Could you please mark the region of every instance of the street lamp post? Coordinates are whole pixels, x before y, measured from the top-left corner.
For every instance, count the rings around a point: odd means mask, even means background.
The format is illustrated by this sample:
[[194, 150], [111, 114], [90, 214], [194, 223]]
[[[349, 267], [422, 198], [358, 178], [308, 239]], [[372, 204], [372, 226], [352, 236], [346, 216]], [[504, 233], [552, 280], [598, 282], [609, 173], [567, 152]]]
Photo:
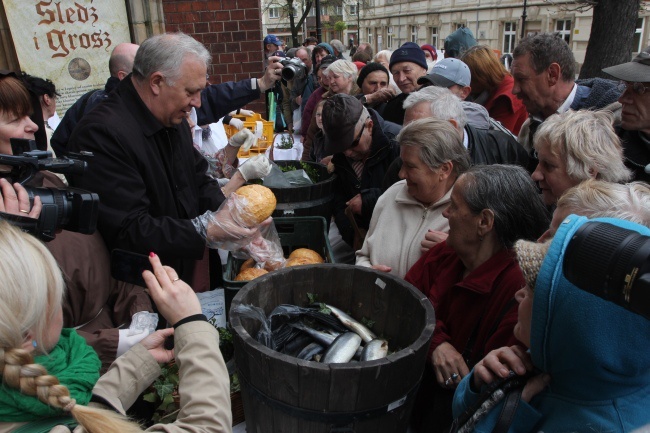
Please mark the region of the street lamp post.
[[522, 40], [525, 36], [525, 30], [527, 14], [526, 15], [527, 0], [524, 0], [523, 11], [522, 15], [521, 32], [521, 38]]
[[316, 9], [315, 17], [316, 19], [316, 37], [319, 43], [323, 41], [321, 41], [322, 36], [320, 10], [320, 0], [315, 0], [314, 6]]
[[357, 11], [356, 9], [357, 17], [357, 46], [359, 45], [361, 41], [360, 34], [360, 4], [359, 0], [357, 0]]

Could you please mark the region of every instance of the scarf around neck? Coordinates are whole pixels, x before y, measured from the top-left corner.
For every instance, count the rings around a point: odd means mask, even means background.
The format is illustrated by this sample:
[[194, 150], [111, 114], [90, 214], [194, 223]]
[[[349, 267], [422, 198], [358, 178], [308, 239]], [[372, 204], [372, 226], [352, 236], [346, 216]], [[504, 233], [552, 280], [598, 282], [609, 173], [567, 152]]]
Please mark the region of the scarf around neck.
[[[75, 399], [78, 404], [87, 405], [92, 395], [92, 390], [98, 379], [101, 363], [96, 353], [74, 329], [62, 329], [61, 336], [57, 344], [48, 355], [35, 356], [34, 362], [46, 368], [49, 374], [57, 377], [59, 381], [69, 389], [71, 397]], [[11, 388], [3, 383], [0, 387], [0, 422], [26, 422], [63, 414], [62, 410], [40, 402], [36, 397], [23, 394], [17, 389]]]

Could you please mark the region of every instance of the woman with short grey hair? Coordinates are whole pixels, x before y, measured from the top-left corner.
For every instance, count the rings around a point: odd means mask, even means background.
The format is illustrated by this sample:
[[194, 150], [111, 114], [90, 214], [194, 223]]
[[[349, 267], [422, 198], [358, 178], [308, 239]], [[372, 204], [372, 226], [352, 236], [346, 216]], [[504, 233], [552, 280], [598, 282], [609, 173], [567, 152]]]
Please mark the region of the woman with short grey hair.
[[552, 206], [567, 189], [576, 185], [585, 180], [592, 178], [609, 182], [623, 183], [631, 179], [631, 172], [625, 167], [622, 147], [620, 141], [613, 128], [613, 113], [606, 111], [579, 110], [553, 115], [545, 120], [536, 132], [533, 143], [539, 162], [531, 177], [537, 182], [541, 190], [545, 205]]
[[427, 237], [441, 241], [446, 238], [449, 227], [447, 219], [443, 217], [442, 212], [448, 204], [453, 186], [457, 178], [470, 167], [470, 162], [468, 153], [464, 146], [459, 132], [449, 122], [431, 118], [414, 121], [403, 128], [397, 137], [403, 163], [398, 175], [402, 180], [391, 186], [379, 199], [373, 213], [368, 232], [361, 249], [357, 251], [356, 265], [370, 267], [402, 277], [426, 250], [421, 249], [421, 242]]
[[358, 68], [351, 62], [347, 60], [336, 60], [323, 72], [329, 79], [330, 86], [329, 88], [329, 92], [322, 97], [326, 100], [326, 96], [341, 93], [354, 95], [360, 92], [356, 81], [358, 73]]

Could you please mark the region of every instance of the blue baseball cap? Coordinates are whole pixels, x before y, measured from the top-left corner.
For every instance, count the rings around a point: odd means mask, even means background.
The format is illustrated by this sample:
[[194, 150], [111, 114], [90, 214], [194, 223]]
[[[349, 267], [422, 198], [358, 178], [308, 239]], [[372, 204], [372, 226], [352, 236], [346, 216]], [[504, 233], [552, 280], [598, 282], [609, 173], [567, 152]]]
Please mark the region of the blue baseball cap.
[[279, 47], [284, 43], [274, 34], [269, 34], [264, 38], [263, 42], [265, 46], [270, 43], [275, 45]]

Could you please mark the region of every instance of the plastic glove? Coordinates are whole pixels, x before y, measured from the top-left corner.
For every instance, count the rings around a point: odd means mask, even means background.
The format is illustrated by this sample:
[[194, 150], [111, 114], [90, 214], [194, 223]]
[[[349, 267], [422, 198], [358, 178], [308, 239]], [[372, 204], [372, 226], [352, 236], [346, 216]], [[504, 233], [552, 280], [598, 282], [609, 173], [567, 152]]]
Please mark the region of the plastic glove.
[[245, 227], [242, 223], [234, 218], [231, 212], [237, 209], [231, 209], [237, 205], [232, 205], [232, 201], [229, 197], [220, 207], [216, 212], [208, 211], [201, 215], [191, 220], [198, 234], [206, 240], [206, 244], [209, 248], [216, 249], [218, 248], [230, 251], [234, 251], [244, 247], [249, 244], [251, 240], [258, 236], [258, 229]]
[[244, 126], [244, 122], [241, 120], [237, 118], [234, 117], [230, 120], [229, 125], [235, 127], [236, 129], [241, 131]]
[[248, 151], [251, 147], [257, 140], [254, 134], [248, 128], [244, 128], [232, 136], [228, 141], [229, 144], [234, 147], [241, 147], [241, 150]]
[[254, 111], [244, 109], [240, 109], [239, 112], [240, 113], [237, 113], [237, 110], [235, 110], [229, 113], [230, 116], [233, 116], [238, 114], [244, 116], [247, 117], [252, 117], [254, 113]]
[[270, 162], [265, 155], [258, 155], [251, 158], [239, 167], [240, 172], [245, 181], [248, 181], [252, 179], [257, 179], [265, 177], [270, 173], [272, 167]]

